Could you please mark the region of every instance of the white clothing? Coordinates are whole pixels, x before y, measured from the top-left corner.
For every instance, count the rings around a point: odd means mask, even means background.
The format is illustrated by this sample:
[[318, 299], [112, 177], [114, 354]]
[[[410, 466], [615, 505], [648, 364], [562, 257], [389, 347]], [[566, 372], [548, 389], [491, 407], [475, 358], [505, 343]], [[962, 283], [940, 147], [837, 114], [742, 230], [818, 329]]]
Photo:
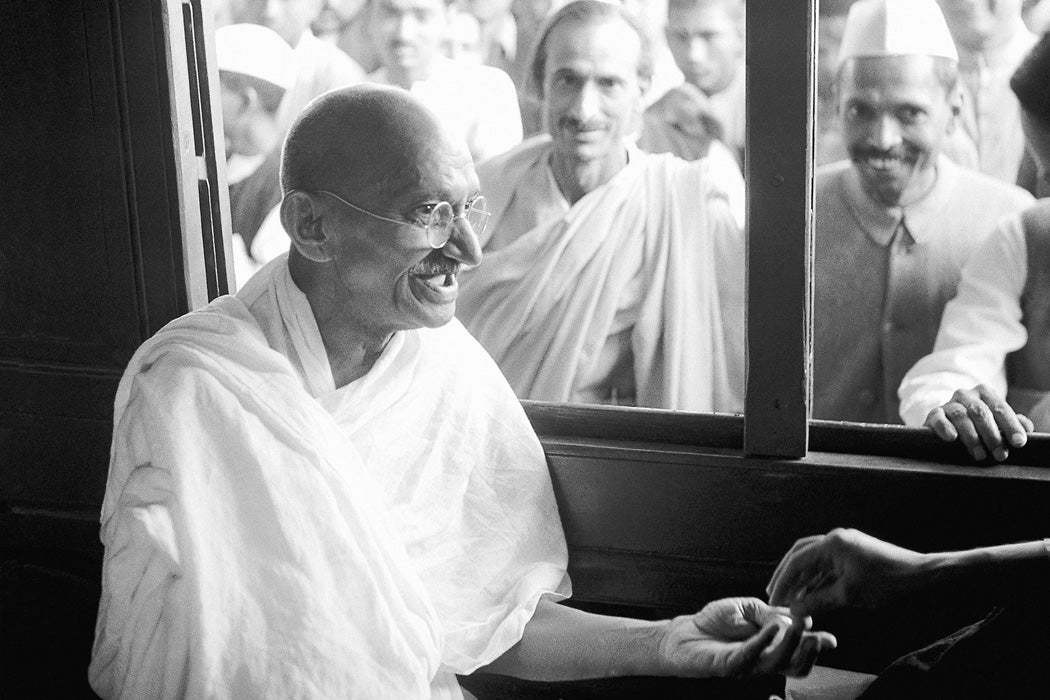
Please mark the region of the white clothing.
[[483, 242], [485, 261], [462, 275], [457, 314], [493, 357], [520, 397], [548, 401], [618, 401], [621, 394], [636, 405], [695, 411], [740, 411], [743, 398], [743, 302], [744, 238], [735, 214], [734, 192], [744, 188], [733, 159], [723, 150], [720, 175], [708, 158], [689, 163], [668, 154], [648, 155], [629, 147], [629, 163], [611, 179], [570, 206], [561, 194], [550, 168], [551, 137], [542, 134], [479, 169], [479, 178], [490, 202], [492, 238]]
[[264, 269], [236, 296], [226, 296], [169, 324], [137, 351], [118, 388], [110, 469], [102, 514], [103, 586], [89, 680], [103, 698], [461, 698], [455, 673], [468, 673], [498, 657], [519, 639], [540, 598], [568, 594], [565, 544], [542, 449], [517, 400], [490, 359], [460, 325], [396, 333], [367, 375], [338, 390], [310, 306], [280, 257]]
[[959, 72], [964, 91], [964, 98], [958, 124], [976, 145], [980, 171], [1009, 183], [1016, 183], [1025, 148], [1025, 140], [1021, 125], [1020, 104], [1008, 85], [1012, 74], [1039, 38], [1028, 30], [1018, 17], [1011, 38], [1005, 45], [978, 54], [960, 46]]
[[[475, 163], [480, 163], [519, 144], [522, 139], [522, 124], [515, 87], [509, 76], [503, 71], [489, 66], [435, 56], [432, 63], [429, 78], [414, 82], [409, 91], [435, 113], [448, 132], [466, 142]], [[389, 84], [384, 67], [369, 76], [372, 81]]]
[[907, 426], [922, 426], [931, 410], [949, 401], [956, 390], [972, 388], [981, 383], [1005, 397], [1008, 389], [1005, 362], [1008, 354], [1023, 347], [1029, 336], [1022, 322], [1021, 297], [1027, 280], [1028, 253], [1020, 213], [1004, 218], [993, 234], [980, 245], [962, 271], [957, 294], [945, 307], [932, 353], [919, 360], [905, 375], [898, 390], [901, 417]]
[[307, 28], [295, 46], [296, 78], [294, 84], [284, 95], [277, 113], [277, 123], [286, 130], [307, 104], [316, 97], [330, 90], [344, 87], [361, 82], [365, 77], [365, 73], [359, 64], [335, 46], [318, 38]]

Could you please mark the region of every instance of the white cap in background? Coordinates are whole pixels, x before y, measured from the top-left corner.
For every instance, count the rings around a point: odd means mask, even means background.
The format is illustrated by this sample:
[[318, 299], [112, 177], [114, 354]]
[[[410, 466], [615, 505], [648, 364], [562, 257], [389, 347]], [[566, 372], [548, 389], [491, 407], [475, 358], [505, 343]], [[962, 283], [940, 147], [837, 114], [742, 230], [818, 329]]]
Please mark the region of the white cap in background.
[[913, 55], [926, 55], [942, 57], [957, 61], [958, 53], [941, 11], [935, 0], [858, 0], [850, 8], [838, 57], [839, 66], [849, 58]]
[[215, 33], [218, 70], [242, 74], [262, 80], [287, 90], [292, 86], [296, 76], [294, 50], [274, 30], [255, 24], [243, 23], [219, 27]]

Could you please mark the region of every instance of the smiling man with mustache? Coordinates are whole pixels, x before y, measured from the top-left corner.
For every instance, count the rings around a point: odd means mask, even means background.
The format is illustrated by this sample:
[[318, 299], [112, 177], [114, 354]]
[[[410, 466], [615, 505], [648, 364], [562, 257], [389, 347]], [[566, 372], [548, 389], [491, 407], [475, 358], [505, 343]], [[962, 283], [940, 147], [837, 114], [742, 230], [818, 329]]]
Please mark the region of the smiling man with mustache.
[[728, 149], [691, 163], [668, 154], [644, 154], [633, 144], [653, 66], [647, 35], [620, 4], [582, 0], [563, 6], [541, 30], [530, 79], [542, 107], [547, 133], [530, 139], [515, 150], [481, 165], [478, 173], [493, 213], [491, 234], [482, 237], [487, 263], [465, 275], [458, 316], [493, 356], [520, 397], [541, 400], [634, 405], [685, 410], [735, 412], [743, 407], [743, 182]]
[[1023, 208], [1032, 200], [1024, 190], [955, 164], [941, 152], [955, 128], [960, 106], [957, 53], [942, 14], [934, 0], [862, 0], [851, 7], [841, 47], [836, 88], [843, 138], [851, 160], [825, 166], [815, 174], [816, 212], [814, 343], [814, 418], [900, 423], [897, 389], [906, 371], [932, 348], [945, 304], [954, 296], [961, 269], [970, 252], [992, 232], [999, 218]]

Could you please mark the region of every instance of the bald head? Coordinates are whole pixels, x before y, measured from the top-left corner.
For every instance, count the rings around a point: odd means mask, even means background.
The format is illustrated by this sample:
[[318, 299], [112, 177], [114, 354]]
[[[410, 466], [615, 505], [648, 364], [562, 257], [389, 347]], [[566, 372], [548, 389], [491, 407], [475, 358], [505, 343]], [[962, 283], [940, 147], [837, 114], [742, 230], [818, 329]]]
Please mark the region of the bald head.
[[327, 93], [310, 103], [289, 130], [282, 153], [281, 182], [284, 194], [294, 190], [332, 190], [353, 196], [370, 197], [380, 192], [397, 191], [421, 179], [421, 172], [432, 162], [435, 152], [447, 147], [447, 137], [433, 113], [404, 90], [370, 84], [362, 84]]

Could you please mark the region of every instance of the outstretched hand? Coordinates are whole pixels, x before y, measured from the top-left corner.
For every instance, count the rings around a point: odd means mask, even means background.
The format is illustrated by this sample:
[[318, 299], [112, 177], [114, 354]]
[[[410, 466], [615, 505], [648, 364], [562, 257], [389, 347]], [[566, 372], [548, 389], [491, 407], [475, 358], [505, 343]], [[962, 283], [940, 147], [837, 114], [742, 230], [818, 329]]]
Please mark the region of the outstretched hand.
[[660, 645], [660, 654], [671, 674], [698, 677], [733, 677], [772, 674], [803, 676], [809, 673], [820, 651], [836, 647], [836, 639], [830, 633], [809, 631], [812, 621], [807, 617], [792, 619], [785, 608], [773, 608], [756, 598], [728, 598], [712, 602], [693, 615], [677, 617], [670, 621]]
[[1035, 426], [1026, 416], [1016, 413], [998, 393], [982, 385], [978, 385], [972, 389], [956, 391], [948, 402], [932, 410], [927, 417], [924, 425], [931, 428], [942, 439], [949, 442], [960, 440], [976, 461], [984, 461], [989, 454], [998, 462], [1007, 459], [1009, 447], [1021, 447], [1027, 443], [1027, 433], [1033, 432]]
[[923, 555], [880, 540], [857, 530], [840, 528], [823, 535], [809, 537], [798, 540], [784, 557], [775, 571], [767, 588], [771, 604], [788, 606], [795, 615], [807, 615], [848, 607], [876, 608], [896, 601], [918, 588]]

